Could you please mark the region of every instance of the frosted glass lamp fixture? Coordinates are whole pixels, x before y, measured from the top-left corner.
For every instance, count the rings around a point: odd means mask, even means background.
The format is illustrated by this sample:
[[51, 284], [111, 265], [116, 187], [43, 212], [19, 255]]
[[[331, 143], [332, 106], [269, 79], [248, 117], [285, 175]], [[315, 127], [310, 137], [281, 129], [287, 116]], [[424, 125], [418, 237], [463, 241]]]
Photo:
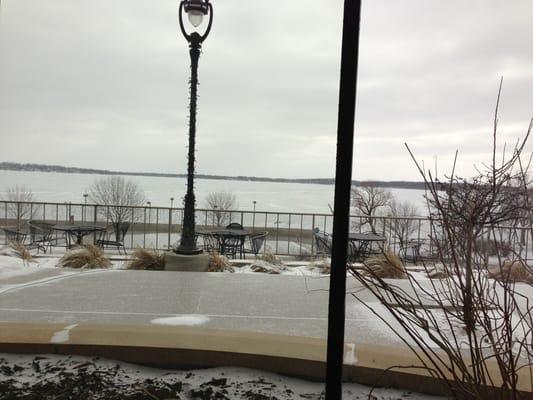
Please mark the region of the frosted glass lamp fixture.
[[187, 13], [189, 22], [195, 27], [198, 27], [202, 23], [204, 15], [207, 15], [209, 11], [208, 0], [189, 0], [184, 2], [184, 11]]

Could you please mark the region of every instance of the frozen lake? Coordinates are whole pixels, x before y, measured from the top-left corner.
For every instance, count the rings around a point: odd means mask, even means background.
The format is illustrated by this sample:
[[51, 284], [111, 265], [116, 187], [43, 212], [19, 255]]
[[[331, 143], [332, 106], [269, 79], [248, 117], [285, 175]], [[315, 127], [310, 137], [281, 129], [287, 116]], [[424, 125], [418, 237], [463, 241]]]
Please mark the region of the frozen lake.
[[[328, 203], [333, 206], [334, 186], [330, 185], [242, 181], [197, 179], [195, 191], [198, 209], [204, 207], [206, 196], [212, 192], [229, 191], [235, 194], [237, 201], [237, 210], [252, 210], [254, 200], [258, 211], [317, 213], [330, 213]], [[31, 188], [37, 201], [50, 202], [61, 202], [83, 203], [83, 194], [87, 192], [93, 181], [103, 175], [12, 171], [0, 170], [0, 197], [4, 196], [6, 188], [15, 185], [25, 185]], [[170, 198], [175, 197], [174, 206], [179, 208], [186, 189], [186, 180], [181, 178], [126, 176], [136, 182], [144, 189], [147, 199], [155, 206], [166, 207], [170, 206]], [[426, 214], [424, 206], [423, 190], [403, 189], [391, 189], [396, 199], [404, 201], [409, 201], [417, 206], [421, 216]]]

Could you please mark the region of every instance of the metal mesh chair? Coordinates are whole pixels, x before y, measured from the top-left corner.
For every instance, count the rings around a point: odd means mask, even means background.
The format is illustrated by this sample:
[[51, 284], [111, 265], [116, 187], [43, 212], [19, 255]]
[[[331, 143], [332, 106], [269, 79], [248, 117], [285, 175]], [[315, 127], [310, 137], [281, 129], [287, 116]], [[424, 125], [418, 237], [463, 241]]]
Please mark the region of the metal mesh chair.
[[225, 255], [231, 255], [232, 259], [236, 257], [238, 252], [240, 258], [242, 258], [243, 252], [244, 241], [244, 237], [237, 237], [226, 236], [218, 238], [220, 241], [221, 253]]
[[244, 258], [246, 258], [246, 254], [253, 254], [257, 256], [263, 245], [265, 241], [268, 234], [268, 232], [264, 232], [250, 236], [249, 240], [250, 244], [250, 248], [243, 247], [243, 254]]
[[331, 237], [328, 233], [320, 231], [317, 227], [313, 232], [313, 237], [315, 245], [315, 250], [317, 255], [324, 255], [331, 256], [332, 241]]
[[96, 245], [102, 248], [114, 247], [118, 249], [119, 254], [121, 254], [121, 248], [125, 256], [127, 253], [124, 244], [124, 240], [127, 232], [130, 226], [130, 222], [123, 222], [112, 225], [112, 230], [115, 234], [115, 240], [109, 240], [109, 230], [105, 231], [100, 239], [96, 240]]
[[220, 246], [218, 238], [214, 235], [209, 233], [205, 233], [197, 232], [197, 236], [202, 238], [203, 245], [203, 249], [208, 252], [210, 253], [214, 251], [219, 252], [220, 252]]
[[59, 245], [68, 247], [68, 241], [64, 233], [60, 234], [54, 233], [53, 224], [43, 221], [30, 220], [28, 224], [30, 232], [30, 243], [26, 247], [29, 249], [33, 249], [37, 248], [38, 252], [41, 250], [45, 253], [49, 250], [51, 251], [53, 246], [57, 246]]

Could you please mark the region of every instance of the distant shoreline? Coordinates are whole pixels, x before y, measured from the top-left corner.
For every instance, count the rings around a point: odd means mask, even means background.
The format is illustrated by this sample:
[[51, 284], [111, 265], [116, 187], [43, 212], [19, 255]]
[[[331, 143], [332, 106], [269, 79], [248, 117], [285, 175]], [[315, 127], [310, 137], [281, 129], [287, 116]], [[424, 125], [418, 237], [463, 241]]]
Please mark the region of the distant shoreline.
[[[154, 173], [150, 172], [134, 172], [116, 171], [96, 169], [72, 167], [68, 167], [57, 165], [51, 165], [27, 163], [0, 162], [0, 170], [14, 171], [33, 172], [64, 173], [92, 174], [107, 175], [142, 176], [151, 177], [178, 178], [185, 178], [187, 174]], [[295, 183], [306, 184], [334, 185], [334, 178], [277, 178], [246, 176], [229, 176], [202, 174], [196, 174], [195, 177], [199, 179], [226, 180], [257, 182]], [[425, 182], [395, 181], [352, 181], [356, 186], [362, 183], [371, 183], [377, 186], [382, 187], [410, 189], [425, 189]]]

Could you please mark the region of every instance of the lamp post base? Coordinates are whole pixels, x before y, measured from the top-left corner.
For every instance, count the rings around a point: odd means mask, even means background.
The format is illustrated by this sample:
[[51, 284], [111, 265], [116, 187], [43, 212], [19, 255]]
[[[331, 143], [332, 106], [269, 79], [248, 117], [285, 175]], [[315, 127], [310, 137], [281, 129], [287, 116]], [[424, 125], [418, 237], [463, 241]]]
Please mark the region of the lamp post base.
[[209, 268], [209, 255], [205, 254], [188, 255], [181, 254], [177, 254], [173, 252], [165, 253], [165, 270], [168, 271], [199, 272], [207, 272]]
[[196, 248], [189, 248], [181, 247], [181, 246], [173, 250], [175, 254], [184, 255], [195, 255], [202, 254], [203, 252], [203, 250], [204, 249], [195, 247]]

